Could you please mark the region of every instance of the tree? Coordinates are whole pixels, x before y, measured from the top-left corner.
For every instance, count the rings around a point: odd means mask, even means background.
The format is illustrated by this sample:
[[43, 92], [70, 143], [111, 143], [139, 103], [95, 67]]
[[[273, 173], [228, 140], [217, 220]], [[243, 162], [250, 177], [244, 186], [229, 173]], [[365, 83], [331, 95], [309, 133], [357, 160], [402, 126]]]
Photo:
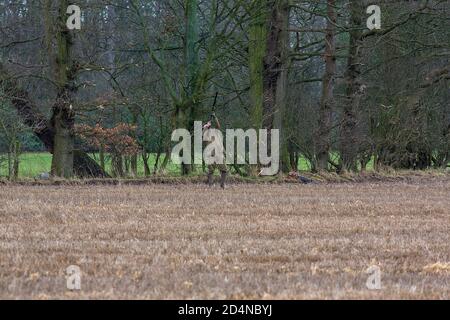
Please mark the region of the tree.
[[[55, 28], [52, 28], [53, 23], [51, 15], [47, 13], [46, 23], [52, 25], [47, 25], [46, 30], [46, 35], [49, 46], [49, 55], [50, 59], [54, 59], [54, 81], [57, 86], [57, 95], [56, 100], [52, 108], [52, 113], [51, 124], [54, 129], [54, 137], [53, 154], [51, 170], [52, 175], [67, 178], [71, 178], [74, 173], [74, 135], [75, 113], [73, 105], [73, 97], [76, 91], [75, 80], [76, 75], [79, 69], [79, 64], [74, 61], [72, 55], [72, 51], [73, 41], [71, 33], [66, 26], [66, 13], [69, 3], [67, 0], [59, 0], [58, 5], [58, 16], [56, 20]], [[56, 43], [54, 50], [51, 44], [53, 36], [52, 31], [55, 33]], [[50, 0], [46, 1], [46, 10], [51, 10]]]
[[[24, 135], [26, 131], [26, 127], [19, 121], [17, 114], [14, 109], [11, 108], [8, 101], [3, 95], [3, 91], [0, 87], [0, 148], [4, 147], [6, 147], [8, 172], [8, 178], [11, 180], [17, 180], [19, 176], [19, 170], [20, 156], [22, 152], [23, 146], [22, 147]], [[2, 152], [1, 148], [0, 153]]]
[[362, 64], [361, 60], [363, 52], [362, 44], [363, 20], [365, 9], [364, 2], [359, 0], [351, 0], [349, 8], [350, 9], [349, 38], [349, 50], [345, 76], [345, 100], [342, 106], [342, 110], [339, 137], [339, 147], [341, 159], [340, 165], [342, 170], [347, 171], [358, 171], [357, 164], [358, 146], [361, 141], [358, 137], [358, 114], [361, 103], [362, 96], [365, 92], [365, 88], [361, 82], [361, 70]]
[[327, 25], [325, 35], [325, 50], [324, 54], [325, 66], [325, 71], [322, 83], [322, 93], [319, 112], [319, 118], [316, 141], [317, 164], [316, 167], [319, 170], [328, 170], [329, 157], [331, 150], [331, 141], [332, 121], [334, 102], [334, 84], [336, 69], [336, 51], [335, 38], [337, 18], [336, 15], [336, 0], [327, 0]]
[[271, 10], [267, 21], [268, 25], [266, 48], [266, 52], [263, 60], [264, 64], [263, 79], [263, 128], [270, 130], [275, 129], [280, 130], [280, 142], [281, 170], [288, 173], [290, 164], [288, 156], [287, 142], [284, 125], [286, 108], [286, 96], [288, 88], [289, 50], [289, 26], [290, 8], [289, 1], [285, 0], [271, 0], [266, 3]]

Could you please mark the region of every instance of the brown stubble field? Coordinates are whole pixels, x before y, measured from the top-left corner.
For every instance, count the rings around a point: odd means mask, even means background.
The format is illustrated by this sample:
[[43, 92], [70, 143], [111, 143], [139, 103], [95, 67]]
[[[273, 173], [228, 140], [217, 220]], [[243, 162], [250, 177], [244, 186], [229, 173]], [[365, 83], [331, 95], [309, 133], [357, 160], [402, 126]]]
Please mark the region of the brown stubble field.
[[[234, 185], [223, 191], [198, 185], [98, 186], [0, 186], [0, 298], [73, 299], [198, 299], [364, 299], [368, 298], [450, 299], [450, 179], [429, 180], [425, 181], [319, 184], [306, 186], [290, 184], [272, 185]], [[76, 265], [82, 269], [81, 291], [69, 291], [66, 287], [66, 267]], [[382, 290], [366, 289], [367, 269], [373, 265], [381, 267]]]

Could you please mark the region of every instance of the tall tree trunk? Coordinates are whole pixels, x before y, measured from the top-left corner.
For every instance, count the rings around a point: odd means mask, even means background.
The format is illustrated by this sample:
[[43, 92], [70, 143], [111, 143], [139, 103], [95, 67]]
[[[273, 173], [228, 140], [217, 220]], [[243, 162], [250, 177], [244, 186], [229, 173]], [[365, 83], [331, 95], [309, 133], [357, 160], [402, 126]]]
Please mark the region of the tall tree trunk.
[[346, 90], [346, 100], [343, 105], [341, 126], [340, 129], [340, 143], [341, 165], [343, 171], [357, 171], [358, 141], [357, 133], [358, 115], [362, 93], [362, 86], [360, 78], [361, 74], [362, 52], [362, 42], [364, 5], [361, 0], [352, 0], [350, 3], [351, 18], [350, 27], [349, 54], [345, 76]]
[[[181, 102], [176, 108], [176, 128], [185, 128], [189, 130], [193, 128], [193, 124], [195, 120], [196, 116], [199, 97], [196, 96], [197, 92], [197, 85], [199, 68], [198, 43], [199, 39], [198, 10], [198, 0], [186, 0], [185, 15], [185, 41], [184, 45], [185, 55], [185, 92], [182, 97]], [[182, 164], [181, 169], [181, 174], [186, 175], [192, 172], [193, 168], [192, 164]]]
[[322, 95], [320, 105], [318, 129], [316, 135], [316, 168], [319, 170], [327, 170], [331, 146], [332, 115], [334, 103], [333, 95], [334, 87], [334, 82], [336, 70], [336, 54], [335, 37], [336, 15], [335, 0], [327, 0], [327, 26], [325, 40], [325, 72], [322, 83]]
[[264, 88], [264, 58], [266, 54], [268, 26], [268, 15], [267, 0], [253, 0], [251, 10], [254, 14], [251, 21], [249, 32], [249, 60], [250, 82], [250, 97], [251, 101], [250, 116], [252, 127], [257, 130], [262, 128], [263, 124]]
[[[267, 5], [267, 0], [252, 0], [249, 10], [253, 15], [251, 19], [249, 30], [249, 47], [248, 56], [250, 79], [250, 103], [251, 103], [249, 115], [251, 123], [250, 127], [256, 130], [263, 128], [264, 90], [264, 59], [266, 54], [268, 30], [268, 17], [269, 9]], [[248, 174], [255, 177], [258, 173], [258, 166], [249, 166], [248, 170]]]
[[71, 105], [68, 105], [69, 98], [64, 91], [63, 94], [57, 98], [57, 102], [53, 108], [53, 113], [52, 122], [55, 133], [54, 140], [53, 157], [52, 159], [51, 172], [53, 176], [68, 178], [72, 177], [74, 173], [74, 123], [75, 123], [73, 110]]
[[263, 116], [263, 127], [268, 130], [275, 129], [280, 129], [280, 142], [281, 170], [285, 172], [289, 171], [290, 166], [284, 122], [286, 99], [286, 95], [288, 83], [288, 70], [289, 66], [288, 51], [288, 32], [290, 9], [289, 0], [272, 0], [267, 2], [271, 10], [270, 17], [268, 23], [269, 26], [266, 47], [266, 54], [264, 60], [264, 68], [263, 95], [264, 99]]
[[[73, 84], [76, 72], [76, 67], [72, 59], [71, 54], [72, 41], [71, 36], [66, 26], [66, 12], [69, 4], [67, 0], [60, 0], [58, 4], [58, 14], [56, 30], [56, 55], [50, 46], [49, 57], [56, 59], [54, 74], [55, 76], [55, 81], [58, 86], [58, 93], [56, 101], [53, 107], [53, 113], [51, 122], [55, 132], [54, 138], [53, 153], [51, 172], [53, 176], [68, 178], [72, 177], [74, 173], [74, 133], [75, 115], [72, 104], [73, 95], [75, 88]], [[49, 40], [53, 35], [47, 34]], [[46, 23], [51, 23], [47, 19]]]
[[[151, 173], [149, 165], [149, 154], [145, 151], [142, 153], [142, 157], [144, 169], [144, 176], [147, 177], [151, 175]], [[156, 172], [156, 167], [155, 169], [155, 174]]]

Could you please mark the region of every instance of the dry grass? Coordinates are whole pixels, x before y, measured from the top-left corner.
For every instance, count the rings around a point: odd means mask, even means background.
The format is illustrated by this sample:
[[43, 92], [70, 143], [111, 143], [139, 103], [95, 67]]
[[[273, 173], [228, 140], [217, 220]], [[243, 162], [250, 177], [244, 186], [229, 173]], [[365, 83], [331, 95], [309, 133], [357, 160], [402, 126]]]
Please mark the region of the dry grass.
[[[143, 298], [147, 299], [162, 298], [265, 298], [284, 299], [411, 298], [450, 299], [450, 179], [431, 179], [426, 181], [389, 182], [302, 185], [235, 185], [224, 191], [206, 188], [200, 185], [86, 186], [0, 186], [0, 298], [31, 298], [35, 299], [58, 298]], [[70, 265], [79, 265], [82, 271], [82, 291], [72, 293], [66, 289], [65, 269]], [[370, 291], [365, 286], [368, 275], [364, 272], [372, 264], [382, 269], [382, 290]]]

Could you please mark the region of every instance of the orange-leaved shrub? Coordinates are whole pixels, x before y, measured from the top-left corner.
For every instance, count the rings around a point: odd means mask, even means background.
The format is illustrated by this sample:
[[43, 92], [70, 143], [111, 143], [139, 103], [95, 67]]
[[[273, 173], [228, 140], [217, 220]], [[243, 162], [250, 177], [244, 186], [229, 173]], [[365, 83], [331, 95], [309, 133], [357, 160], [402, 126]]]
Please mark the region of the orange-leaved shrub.
[[134, 135], [136, 131], [136, 127], [125, 123], [119, 123], [118, 125], [112, 128], [105, 128], [99, 125], [91, 126], [83, 124], [75, 126], [75, 131], [79, 138], [81, 138], [89, 147], [116, 155], [126, 156], [135, 155], [140, 151], [140, 147]]

